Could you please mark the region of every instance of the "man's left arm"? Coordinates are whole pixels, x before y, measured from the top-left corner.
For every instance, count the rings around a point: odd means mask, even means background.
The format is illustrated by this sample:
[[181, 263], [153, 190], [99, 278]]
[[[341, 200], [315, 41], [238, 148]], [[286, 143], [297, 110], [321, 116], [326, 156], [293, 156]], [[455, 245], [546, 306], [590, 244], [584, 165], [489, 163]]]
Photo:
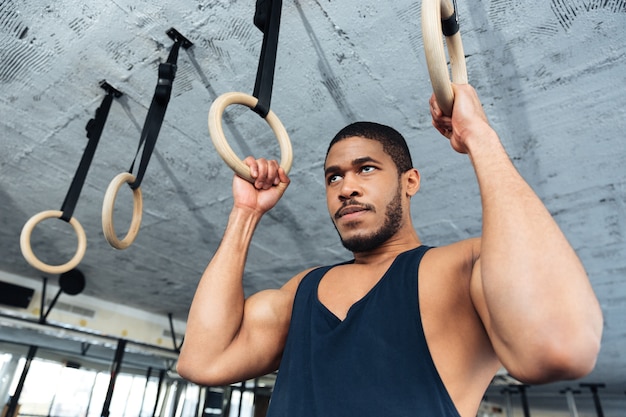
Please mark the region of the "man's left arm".
[[538, 383], [582, 377], [593, 369], [600, 346], [602, 330], [602, 313], [582, 263], [545, 206], [515, 168], [495, 132], [488, 123], [474, 89], [468, 85], [454, 85], [455, 101], [451, 118], [444, 118], [431, 98], [433, 125], [449, 139], [454, 149], [469, 156], [476, 173], [480, 190], [483, 213], [482, 237], [479, 257], [472, 274], [472, 297], [498, 356], [502, 363], [513, 376], [527, 383]]

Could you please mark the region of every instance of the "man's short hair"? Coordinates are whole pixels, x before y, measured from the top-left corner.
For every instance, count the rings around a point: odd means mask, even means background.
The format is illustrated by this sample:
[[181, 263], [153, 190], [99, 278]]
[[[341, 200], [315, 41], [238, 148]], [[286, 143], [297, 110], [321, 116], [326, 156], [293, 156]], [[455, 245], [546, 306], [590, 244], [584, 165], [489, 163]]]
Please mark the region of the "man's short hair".
[[377, 141], [382, 144], [384, 152], [388, 154], [395, 164], [399, 175], [413, 168], [413, 162], [405, 139], [398, 131], [388, 126], [373, 122], [360, 121], [350, 124], [339, 131], [330, 142], [326, 155], [327, 157], [330, 150], [334, 144], [346, 138], [355, 136]]

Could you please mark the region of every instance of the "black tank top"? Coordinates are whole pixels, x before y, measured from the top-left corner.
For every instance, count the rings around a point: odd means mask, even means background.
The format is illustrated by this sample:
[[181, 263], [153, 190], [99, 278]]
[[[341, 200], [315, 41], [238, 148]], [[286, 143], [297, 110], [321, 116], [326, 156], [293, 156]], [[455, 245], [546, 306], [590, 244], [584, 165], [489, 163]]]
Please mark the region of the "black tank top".
[[423, 332], [419, 310], [417, 277], [419, 264], [428, 247], [422, 246], [399, 255], [376, 285], [360, 300], [351, 307], [345, 319], [341, 321], [320, 302], [317, 296], [318, 285], [324, 275], [332, 266], [318, 268], [303, 278], [296, 293], [289, 332], [267, 416], [276, 417], [460, 417], [447, 392], [433, 363]]

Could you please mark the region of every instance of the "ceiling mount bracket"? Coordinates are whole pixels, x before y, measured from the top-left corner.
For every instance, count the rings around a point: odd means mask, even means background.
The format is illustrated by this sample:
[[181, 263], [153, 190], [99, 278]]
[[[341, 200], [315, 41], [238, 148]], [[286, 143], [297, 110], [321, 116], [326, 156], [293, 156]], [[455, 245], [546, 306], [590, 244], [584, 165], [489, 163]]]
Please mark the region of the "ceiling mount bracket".
[[123, 94], [122, 92], [118, 90], [110, 84], [105, 80], [101, 80], [99, 84], [101, 88], [105, 90], [107, 94], [111, 94], [113, 97], [118, 98], [122, 96]]
[[167, 29], [166, 34], [175, 42], [180, 42], [180, 44], [184, 49], [188, 49], [189, 47], [193, 46], [193, 43], [179, 32], [179, 31], [172, 27], [168, 31]]

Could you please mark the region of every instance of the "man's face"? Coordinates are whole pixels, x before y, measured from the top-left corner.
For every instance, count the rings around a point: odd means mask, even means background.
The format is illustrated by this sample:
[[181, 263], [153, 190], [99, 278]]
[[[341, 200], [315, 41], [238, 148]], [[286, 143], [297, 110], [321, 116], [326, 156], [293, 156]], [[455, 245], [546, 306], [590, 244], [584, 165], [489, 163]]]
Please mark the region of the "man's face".
[[380, 142], [360, 137], [350, 137], [337, 142], [330, 150], [326, 159], [325, 174], [327, 205], [334, 224], [345, 247], [354, 252], [362, 252], [374, 249], [387, 241], [399, 230], [403, 220], [402, 191], [396, 166], [389, 155], [385, 153]]

